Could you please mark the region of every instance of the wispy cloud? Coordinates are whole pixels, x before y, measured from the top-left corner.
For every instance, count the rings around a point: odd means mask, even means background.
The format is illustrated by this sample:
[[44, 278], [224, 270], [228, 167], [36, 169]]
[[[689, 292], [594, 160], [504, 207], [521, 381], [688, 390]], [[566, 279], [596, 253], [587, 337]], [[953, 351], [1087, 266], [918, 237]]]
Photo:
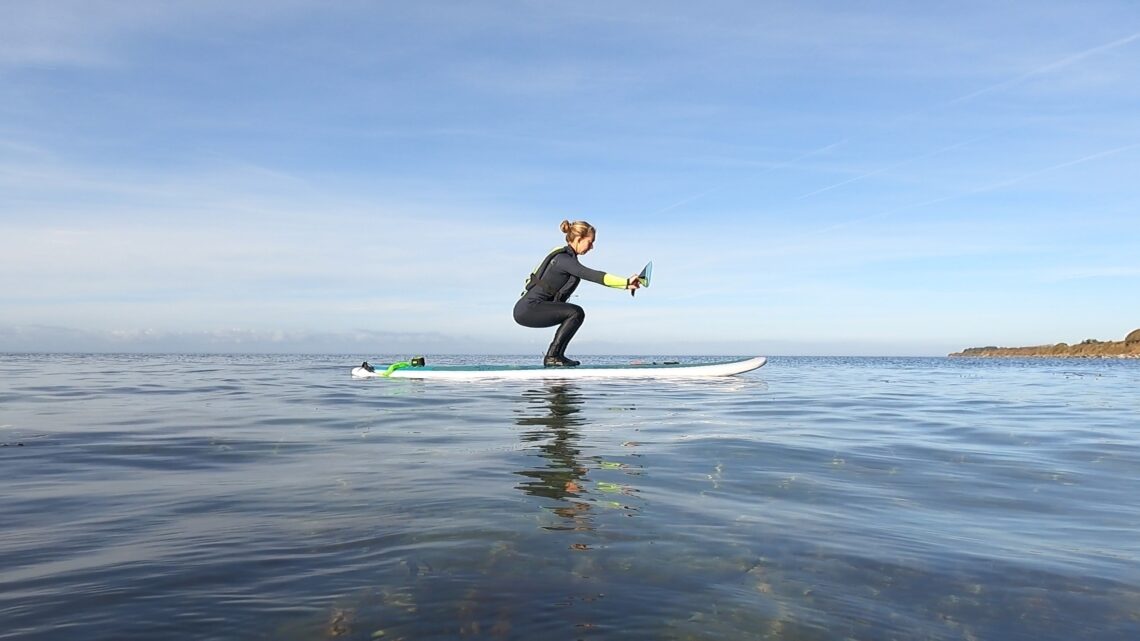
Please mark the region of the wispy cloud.
[[989, 136], [979, 136], [966, 140], [903, 160], [853, 177], [809, 192], [795, 198], [799, 200], [808, 198], [891, 171], [965, 147], [985, 139]]
[[170, 0], [158, 3], [141, 0], [7, 0], [4, 7], [4, 20], [0, 20], [0, 67], [100, 67], [123, 64], [128, 58], [130, 40], [149, 35], [170, 34], [211, 24], [214, 29], [258, 23], [271, 23], [302, 12], [319, 4], [308, 0], [276, 0], [258, 7], [259, 3], [237, 5], [219, 0]]
[[[794, 167], [799, 163], [810, 158], [827, 153], [843, 145], [845, 141], [841, 140], [822, 147], [810, 150], [787, 160], [774, 163], [765, 167], [755, 174], [758, 176], [764, 173]], [[659, 215], [728, 188], [728, 185], [720, 185], [688, 197], [655, 211], [652, 215]]]
[[920, 212], [935, 205], [997, 191], [1062, 170], [1120, 154], [1140, 148], [1140, 143], [1130, 144], [1089, 154], [1070, 160], [969, 189], [961, 192], [908, 204], [871, 214], [850, 219], [812, 231], [810, 235], [830, 233], [857, 225], [894, 216], [906, 212]]
[[[0, 326], [0, 352], [91, 352], [128, 353], [167, 352], [190, 353], [245, 353], [250, 354], [316, 352], [335, 354], [351, 354], [361, 358], [422, 353], [444, 354], [469, 352], [470, 343], [451, 335], [432, 332], [408, 332], [361, 329], [357, 330], [325, 332], [240, 329], [221, 329], [205, 331], [171, 331], [150, 329], [96, 330], [49, 325]], [[502, 354], [503, 344], [484, 344]]]
[[1005, 90], [1026, 82], [1031, 79], [1058, 71], [1076, 64], [1090, 57], [1108, 52], [1112, 50], [1132, 44], [1140, 40], [1140, 31], [1124, 37], [1107, 42], [1050, 62], [1012, 78], [977, 90], [955, 98], [947, 103], [952, 105], [969, 101], [984, 95]]
[[1038, 272], [1038, 277], [1051, 282], [1090, 280], [1118, 279], [1131, 280], [1140, 279], [1140, 265], [1114, 265], [1112, 266], [1076, 266], [1051, 268], [1043, 272]]

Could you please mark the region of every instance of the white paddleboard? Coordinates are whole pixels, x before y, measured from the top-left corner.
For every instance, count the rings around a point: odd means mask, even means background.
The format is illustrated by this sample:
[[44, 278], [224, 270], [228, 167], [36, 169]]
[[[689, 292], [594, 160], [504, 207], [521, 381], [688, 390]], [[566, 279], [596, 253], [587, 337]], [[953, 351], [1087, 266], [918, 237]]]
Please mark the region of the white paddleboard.
[[706, 363], [682, 363], [678, 362], [612, 365], [582, 365], [575, 367], [557, 367], [547, 368], [540, 365], [429, 365], [394, 369], [389, 373], [377, 366], [373, 371], [360, 366], [352, 369], [352, 376], [359, 378], [383, 377], [398, 378], [469, 380], [503, 379], [512, 380], [555, 379], [674, 379], [732, 376], [757, 369], [768, 361], [764, 356], [740, 360]]

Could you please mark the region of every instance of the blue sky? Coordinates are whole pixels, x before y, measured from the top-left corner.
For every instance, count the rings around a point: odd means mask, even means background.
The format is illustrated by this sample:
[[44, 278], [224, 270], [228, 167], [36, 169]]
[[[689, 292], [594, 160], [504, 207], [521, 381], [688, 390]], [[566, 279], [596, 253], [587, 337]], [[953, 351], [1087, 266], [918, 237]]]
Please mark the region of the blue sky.
[[1140, 7], [1134, 2], [593, 2], [484, 2], [8, 0], [0, 27], [0, 351], [313, 351], [371, 355], [412, 353], [541, 353], [553, 331], [518, 327], [509, 315], [525, 275], [560, 236], [562, 218], [590, 220], [600, 231], [585, 265], [625, 275], [654, 260], [655, 281], [636, 297], [584, 283], [576, 299], [589, 313], [570, 353], [939, 355], [968, 346], [1119, 340], [1140, 321]]

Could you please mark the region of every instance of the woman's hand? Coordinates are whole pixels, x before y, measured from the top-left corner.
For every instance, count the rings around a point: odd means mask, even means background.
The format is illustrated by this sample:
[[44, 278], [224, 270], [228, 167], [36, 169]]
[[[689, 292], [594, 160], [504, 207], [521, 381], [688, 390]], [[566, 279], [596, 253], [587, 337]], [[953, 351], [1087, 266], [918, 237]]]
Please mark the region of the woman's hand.
[[640, 288], [640, 274], [635, 274], [628, 279], [626, 288], [630, 290], [636, 290]]

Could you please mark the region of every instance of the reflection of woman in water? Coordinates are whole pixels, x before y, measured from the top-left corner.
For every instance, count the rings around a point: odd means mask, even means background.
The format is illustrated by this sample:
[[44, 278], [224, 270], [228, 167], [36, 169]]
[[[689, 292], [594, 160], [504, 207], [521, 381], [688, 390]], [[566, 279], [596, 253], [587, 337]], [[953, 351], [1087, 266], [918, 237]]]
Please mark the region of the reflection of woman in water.
[[[541, 457], [547, 461], [545, 468], [523, 470], [515, 473], [528, 479], [516, 486], [530, 495], [570, 502], [570, 505], [554, 509], [555, 513], [567, 518], [577, 518], [589, 510], [589, 504], [578, 499], [587, 469], [577, 460], [580, 453], [577, 443], [579, 436], [577, 429], [585, 420], [580, 416], [582, 396], [565, 383], [556, 383], [541, 389], [528, 391], [524, 395], [528, 411], [533, 407], [542, 407], [542, 412], [526, 411], [516, 420], [518, 425], [532, 429], [521, 435], [525, 442], [542, 443], [537, 447]], [[574, 529], [584, 528], [586, 524], [578, 523]]]

